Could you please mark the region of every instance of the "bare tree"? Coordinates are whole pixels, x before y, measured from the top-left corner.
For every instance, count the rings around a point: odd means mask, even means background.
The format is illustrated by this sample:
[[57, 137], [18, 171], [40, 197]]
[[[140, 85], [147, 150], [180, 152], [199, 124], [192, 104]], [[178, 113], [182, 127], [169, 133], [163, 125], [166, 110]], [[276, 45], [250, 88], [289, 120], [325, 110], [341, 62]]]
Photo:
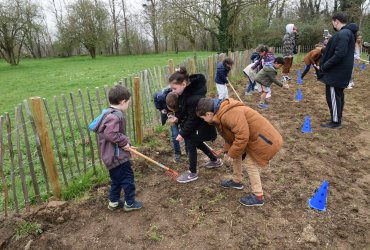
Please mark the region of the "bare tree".
[[123, 16], [124, 34], [124, 41], [126, 53], [130, 54], [131, 55], [132, 53], [130, 45], [130, 41], [129, 37], [128, 26], [127, 12], [125, 2], [125, 0], [122, 0], [122, 6]]
[[145, 3], [142, 5], [144, 8], [144, 13], [145, 23], [150, 25], [151, 31], [151, 37], [152, 35], [155, 51], [155, 53], [159, 53], [159, 40], [158, 35], [159, 37], [158, 19], [159, 5], [159, 0], [146, 0], [147, 3]]
[[111, 11], [113, 25], [114, 43], [115, 52], [118, 56], [119, 52], [119, 39], [118, 26], [117, 28], [118, 22], [118, 15], [116, 11], [116, 1], [114, 0], [109, 0], [109, 3]]

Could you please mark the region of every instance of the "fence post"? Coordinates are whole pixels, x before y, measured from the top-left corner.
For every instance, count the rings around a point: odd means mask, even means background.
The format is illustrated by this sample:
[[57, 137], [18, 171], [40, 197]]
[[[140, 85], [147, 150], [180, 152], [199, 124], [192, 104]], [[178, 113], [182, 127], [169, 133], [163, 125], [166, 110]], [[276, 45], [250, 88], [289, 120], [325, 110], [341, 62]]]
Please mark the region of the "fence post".
[[47, 168], [47, 172], [52, 186], [53, 192], [56, 198], [61, 199], [61, 186], [60, 184], [54, 156], [46, 124], [45, 116], [42, 107], [41, 99], [42, 98], [38, 97], [31, 98], [33, 109], [33, 113], [37, 131], [40, 141], [43, 157]]
[[142, 124], [142, 123], [140, 99], [140, 79], [139, 77], [135, 77], [134, 80], [134, 85], [135, 103], [135, 118], [136, 136], [136, 142], [141, 145], [143, 137]]
[[175, 72], [174, 63], [172, 59], [169, 59], [168, 64], [169, 62], [169, 74], [170, 76]]
[[190, 74], [195, 74], [196, 72], [196, 66], [195, 61], [192, 57], [190, 60]]
[[8, 210], [9, 196], [8, 189], [5, 176], [4, 174], [3, 167], [4, 161], [5, 147], [3, 143], [3, 116], [0, 116], [0, 175], [3, 186], [4, 194], [4, 213], [6, 218], [8, 215]]
[[213, 56], [209, 56], [208, 59], [209, 75], [209, 93], [212, 93], [214, 90], [215, 85], [214, 80], [214, 67]]

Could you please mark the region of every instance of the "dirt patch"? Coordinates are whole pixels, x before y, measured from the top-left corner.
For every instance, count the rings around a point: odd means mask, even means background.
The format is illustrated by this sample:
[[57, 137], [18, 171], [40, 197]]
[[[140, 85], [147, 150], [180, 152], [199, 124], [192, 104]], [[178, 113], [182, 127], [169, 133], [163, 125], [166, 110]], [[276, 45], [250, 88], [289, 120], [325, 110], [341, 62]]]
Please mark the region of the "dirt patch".
[[[268, 110], [261, 111], [281, 132], [285, 141], [282, 149], [271, 162], [270, 167], [262, 171], [261, 176], [265, 193], [265, 206], [256, 208], [247, 208], [240, 205], [237, 200], [250, 191], [247, 175], [244, 180], [245, 191], [227, 190], [220, 188], [220, 180], [231, 173], [231, 169], [225, 166], [217, 170], [200, 169], [200, 177], [198, 181], [184, 185], [178, 184], [169, 178], [159, 169], [140, 159], [134, 165], [137, 176], [137, 197], [144, 202], [144, 209], [137, 212], [107, 211], [108, 186], [97, 187], [91, 191], [87, 199], [79, 203], [67, 203], [54, 206], [42, 206], [21, 217], [21, 219], [41, 224], [43, 234], [36, 236], [30, 236], [17, 240], [13, 237], [15, 217], [6, 220], [2, 219], [0, 230], [0, 245], [8, 249], [24, 248], [27, 244], [27, 249], [206, 249], [304, 249], [311, 248], [352, 249], [368, 249], [370, 245], [370, 131], [370, 106], [368, 101], [370, 70], [369, 66], [362, 72], [356, 67], [354, 88], [346, 91], [343, 130], [322, 129], [318, 124], [330, 118], [324, 95], [324, 85], [318, 82], [310, 71], [301, 86], [297, 84], [297, 77], [293, 77], [290, 90], [285, 90], [273, 85], [273, 91]], [[169, 137], [165, 134], [160, 136], [160, 145], [145, 146], [144, 152], [161, 162], [180, 171], [186, 170], [186, 161], [177, 165], [173, 164]], [[325, 179], [329, 181], [329, 188], [326, 212], [318, 212], [309, 208], [306, 202]], [[236, 87], [238, 92], [249, 106], [256, 109], [258, 96], [244, 97], [244, 83], [240, 82]], [[312, 132], [304, 134], [300, 132], [306, 115], [310, 115]], [[293, 102], [298, 88], [302, 90], [302, 102]], [[218, 139], [212, 146], [219, 149], [222, 139]], [[151, 143], [151, 137], [147, 137], [147, 143]]]

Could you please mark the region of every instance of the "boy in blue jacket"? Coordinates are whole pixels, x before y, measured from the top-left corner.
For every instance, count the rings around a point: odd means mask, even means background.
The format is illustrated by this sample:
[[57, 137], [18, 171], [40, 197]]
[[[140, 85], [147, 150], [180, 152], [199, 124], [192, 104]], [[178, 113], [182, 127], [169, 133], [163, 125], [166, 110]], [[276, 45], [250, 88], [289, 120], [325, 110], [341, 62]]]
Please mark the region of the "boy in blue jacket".
[[217, 68], [215, 79], [216, 86], [218, 94], [218, 99], [221, 99], [228, 98], [228, 90], [226, 84], [228, 84], [229, 83], [228, 78], [228, 74], [231, 68], [234, 63], [232, 59], [228, 57], [226, 57], [223, 61], [218, 63]]

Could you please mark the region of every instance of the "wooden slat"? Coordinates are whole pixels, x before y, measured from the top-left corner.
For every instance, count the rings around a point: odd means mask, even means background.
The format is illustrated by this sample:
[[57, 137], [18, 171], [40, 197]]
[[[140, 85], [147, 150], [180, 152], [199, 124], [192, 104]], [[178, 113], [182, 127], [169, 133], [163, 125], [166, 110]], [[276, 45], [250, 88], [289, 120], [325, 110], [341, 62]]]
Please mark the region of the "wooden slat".
[[2, 182], [4, 193], [4, 214], [7, 218], [8, 214], [9, 197], [9, 193], [8, 188], [4, 172], [4, 163], [5, 147], [3, 141], [3, 131], [4, 117], [2, 116], [0, 116], [0, 175]]
[[78, 128], [82, 143], [82, 155], [83, 161], [84, 171], [86, 174], [87, 169], [86, 158], [86, 142], [84, 134], [81, 126], [80, 119], [77, 112], [75, 99], [73, 94], [71, 91], [70, 96], [71, 100], [73, 109], [73, 111], [76, 123], [78, 127]]
[[19, 213], [19, 208], [17, 195], [16, 190], [15, 172], [14, 153], [14, 152], [12, 140], [12, 136], [11, 123], [9, 113], [6, 112], [5, 115], [6, 119], [7, 133], [8, 142], [9, 154], [11, 162], [11, 180], [12, 186], [13, 200], [16, 211], [16, 213]]
[[23, 132], [26, 149], [27, 153], [28, 165], [30, 170], [30, 174], [32, 179], [33, 189], [34, 187], [35, 196], [37, 203], [41, 203], [41, 198], [40, 191], [35, 171], [32, 157], [31, 148], [29, 141], [27, 128], [26, 125], [24, 116], [23, 111], [22, 105], [19, 106], [20, 110], [20, 114], [21, 122], [23, 128]]
[[140, 101], [140, 79], [139, 77], [135, 77], [134, 80], [134, 84], [135, 90], [134, 88], [135, 98], [135, 118], [136, 136], [136, 142], [141, 145], [143, 137], [142, 124], [142, 118], [140, 106], [141, 106]]
[[35, 122], [32, 114], [28, 104], [27, 100], [24, 100], [23, 102], [30, 122], [35, 140], [36, 148], [42, 171], [45, 183], [45, 185], [47, 192], [48, 197], [50, 193], [49, 181], [47, 175], [46, 169], [43, 157], [42, 156], [42, 152], [41, 148], [40, 141], [36, 128]]
[[65, 152], [65, 156], [66, 156], [69, 169], [70, 175], [73, 181], [75, 178], [73, 172], [72, 165], [69, 152], [69, 147], [66, 140], [63, 123], [60, 112], [59, 107], [59, 105], [56, 96], [54, 96], [54, 102], [58, 120], [60, 130], [61, 130], [62, 139]]
[[19, 113], [19, 109], [20, 103], [15, 109], [15, 123], [16, 129], [15, 127], [16, 135], [16, 145], [18, 160], [18, 168], [21, 181], [22, 188], [25, 205], [26, 211], [29, 212], [30, 210], [30, 202], [28, 190], [26, 181], [25, 177], [23, 161], [23, 155], [21, 149], [20, 129]]
[[96, 92], [96, 96], [98, 104], [99, 111], [99, 115], [102, 111], [102, 103], [100, 95], [100, 92], [98, 87], [95, 88]]
[[58, 159], [64, 182], [67, 188], [68, 186], [68, 181], [65, 172], [62, 154], [60, 150], [60, 148], [58, 140], [56, 133], [56, 129], [54, 125], [54, 121], [47, 101], [44, 97], [43, 100], [43, 101], [46, 112], [47, 112], [51, 128], [53, 135], [55, 145], [58, 157]]
[[79, 164], [78, 154], [77, 152], [76, 143], [75, 139], [72, 125], [69, 112], [68, 106], [65, 95], [63, 93], [62, 98], [64, 105], [65, 112], [71, 136], [73, 149], [74, 157], [76, 165], [79, 175], [80, 176], [81, 176], [81, 172]]
[[87, 132], [89, 148], [90, 148], [91, 159], [94, 172], [95, 173], [96, 173], [95, 160], [95, 156], [94, 152], [93, 143], [91, 138], [91, 134], [89, 129], [88, 128], [89, 123], [87, 118], [85, 105], [82, 93], [80, 89], [78, 90], [79, 94], [80, 100], [83, 113], [84, 126], [84, 130], [88, 131]]
[[[95, 118], [93, 110], [92, 103], [91, 99], [90, 92], [89, 88], [86, 88], [88, 100], [89, 105], [90, 115], [91, 120], [92, 122]], [[98, 138], [98, 136], [95, 132], [95, 137], [98, 153], [98, 157], [100, 165], [102, 165], [102, 162], [100, 154], [100, 150]]]
[[132, 132], [133, 134], [132, 139], [136, 141], [136, 128], [135, 124], [136, 124], [135, 118], [134, 105], [136, 101], [135, 99], [135, 95], [133, 86], [132, 77], [130, 77], [129, 80], [130, 87], [132, 95], [133, 101], [131, 107], [131, 116], [130, 118], [132, 122]]
[[109, 97], [109, 89], [107, 85], [104, 85], [104, 91], [106, 103], [106, 107], [109, 107], [110, 106]]

